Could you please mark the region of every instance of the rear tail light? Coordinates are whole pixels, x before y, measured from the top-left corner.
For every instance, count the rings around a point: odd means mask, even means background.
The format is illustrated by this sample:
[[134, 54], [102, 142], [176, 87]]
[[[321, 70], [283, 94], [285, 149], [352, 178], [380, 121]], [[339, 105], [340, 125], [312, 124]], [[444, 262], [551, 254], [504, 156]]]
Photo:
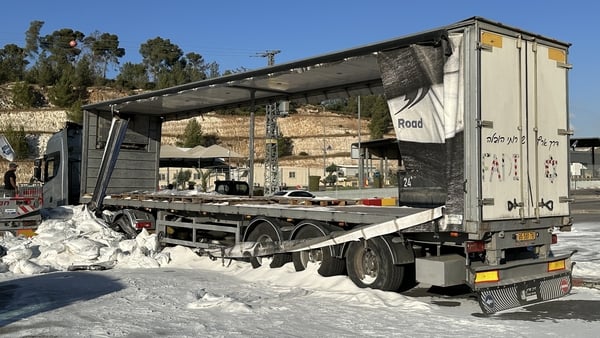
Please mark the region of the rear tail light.
[[485, 250], [485, 242], [483, 241], [469, 241], [467, 242], [466, 243], [466, 249], [467, 253], [482, 252], [486, 251]]
[[148, 221], [139, 221], [137, 222], [136, 223], [136, 229], [143, 229], [143, 228], [147, 229], [152, 227], [152, 222]]

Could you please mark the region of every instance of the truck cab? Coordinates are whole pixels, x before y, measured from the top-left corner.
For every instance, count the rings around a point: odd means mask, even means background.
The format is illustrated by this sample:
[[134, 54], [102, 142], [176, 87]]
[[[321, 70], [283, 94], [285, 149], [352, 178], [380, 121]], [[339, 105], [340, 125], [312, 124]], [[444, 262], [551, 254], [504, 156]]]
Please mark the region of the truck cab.
[[56, 133], [48, 140], [45, 153], [41, 159], [37, 159], [34, 163], [34, 177], [43, 184], [44, 208], [52, 208], [63, 205], [71, 205], [78, 204], [80, 200], [81, 162], [82, 126], [77, 124], [68, 122], [62, 130]]

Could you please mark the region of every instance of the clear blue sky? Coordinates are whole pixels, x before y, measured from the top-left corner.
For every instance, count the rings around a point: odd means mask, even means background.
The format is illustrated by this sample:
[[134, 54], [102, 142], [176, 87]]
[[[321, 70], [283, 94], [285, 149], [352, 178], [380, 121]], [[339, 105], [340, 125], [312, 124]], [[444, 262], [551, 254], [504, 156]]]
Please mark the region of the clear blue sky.
[[165, 1], [107, 0], [88, 1], [82, 0], [3, 1], [0, 13], [0, 47], [10, 43], [25, 46], [25, 33], [32, 20], [44, 21], [41, 36], [62, 28], [70, 28], [88, 35], [95, 31], [118, 35], [127, 55], [120, 62], [140, 63], [139, 46], [148, 40], [159, 36], [179, 46], [185, 52], [197, 52], [208, 62], [216, 61], [221, 67], [221, 71], [243, 67], [254, 69], [266, 66], [267, 59], [256, 55], [267, 50], [282, 50], [275, 58], [277, 64], [367, 44], [439, 27], [474, 16], [480, 16], [573, 44], [570, 50], [569, 62], [575, 66], [570, 72], [570, 120], [577, 137], [600, 137], [600, 111], [596, 99], [600, 98], [600, 43], [598, 24], [600, 12], [600, 4], [594, 0], [548, 1], [538, 0], [469, 1], [465, 0], [415, 1], [394, 0], [344, 1], [310, 0], [296, 1], [274, 0]]

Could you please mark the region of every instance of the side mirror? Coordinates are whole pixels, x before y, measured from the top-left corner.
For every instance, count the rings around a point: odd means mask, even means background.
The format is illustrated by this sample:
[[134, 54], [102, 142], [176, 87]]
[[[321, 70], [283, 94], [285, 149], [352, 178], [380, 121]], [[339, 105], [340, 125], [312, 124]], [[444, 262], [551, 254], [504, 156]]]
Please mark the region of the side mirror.
[[36, 180], [41, 181], [42, 181], [41, 176], [41, 168], [39, 167], [34, 167], [33, 176]]
[[38, 159], [34, 160], [34, 165], [33, 176], [36, 180], [41, 181], [42, 181], [41, 176], [42, 170], [41, 166], [42, 162], [41, 159]]

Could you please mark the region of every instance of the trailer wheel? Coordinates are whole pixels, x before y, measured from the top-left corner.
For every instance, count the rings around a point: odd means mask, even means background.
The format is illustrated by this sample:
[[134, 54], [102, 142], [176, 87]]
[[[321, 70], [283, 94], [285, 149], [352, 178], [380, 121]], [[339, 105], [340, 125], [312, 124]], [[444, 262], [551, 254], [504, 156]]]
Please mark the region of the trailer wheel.
[[402, 284], [404, 276], [404, 266], [400, 265], [394, 265], [391, 253], [384, 240], [380, 238], [375, 238], [364, 241], [356, 242], [352, 242], [349, 247], [346, 258], [346, 264], [349, 278], [360, 288], [370, 288], [388, 291], [395, 291], [399, 289]]
[[[267, 243], [280, 242], [280, 236], [274, 227], [270, 224], [266, 222], [262, 222], [256, 226], [248, 236], [247, 241], [257, 243], [256, 249], [267, 248], [271, 245]], [[263, 265], [265, 260], [264, 258], [272, 257], [270, 265], [271, 268], [277, 268], [282, 266], [286, 263], [291, 261], [291, 255], [287, 254], [274, 254], [276, 255], [258, 257], [256, 256], [250, 257], [250, 261], [254, 269]]]
[[[345, 261], [334, 256], [333, 255], [333, 248], [330, 246], [321, 248], [292, 253], [292, 258], [294, 265], [296, 271], [303, 271], [311, 264], [315, 264], [319, 265], [318, 272], [320, 275], [326, 277], [345, 274], [346, 270]], [[307, 223], [300, 229], [294, 239], [308, 239], [323, 236], [329, 233], [324, 227], [313, 223]]]

